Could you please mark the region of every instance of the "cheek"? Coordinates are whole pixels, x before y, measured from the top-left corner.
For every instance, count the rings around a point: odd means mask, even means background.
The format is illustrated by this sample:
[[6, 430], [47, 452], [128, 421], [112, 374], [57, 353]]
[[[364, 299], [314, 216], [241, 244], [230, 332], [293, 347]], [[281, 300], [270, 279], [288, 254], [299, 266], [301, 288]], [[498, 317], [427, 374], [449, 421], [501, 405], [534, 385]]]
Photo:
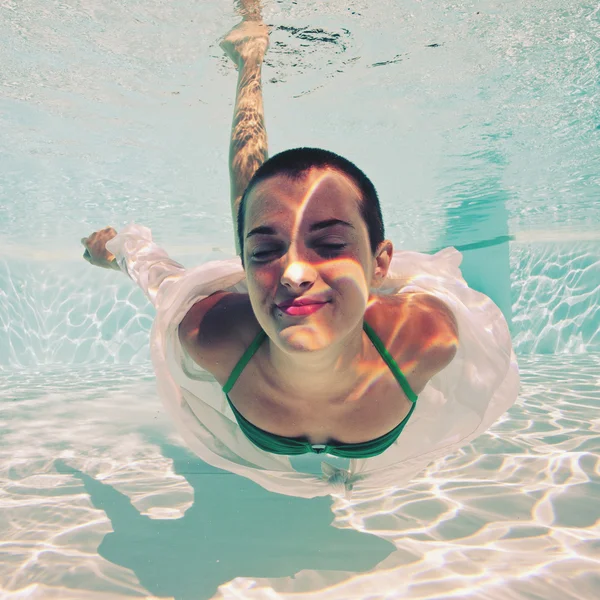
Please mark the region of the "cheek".
[[323, 277], [332, 288], [337, 289], [344, 299], [366, 305], [369, 295], [369, 286], [366, 277], [365, 271], [361, 263], [354, 259], [340, 259], [329, 264], [321, 271]]
[[259, 304], [264, 297], [274, 297], [277, 291], [277, 284], [279, 280], [277, 269], [266, 266], [259, 268], [248, 268], [246, 271], [248, 286], [248, 290], [251, 301], [256, 300]]

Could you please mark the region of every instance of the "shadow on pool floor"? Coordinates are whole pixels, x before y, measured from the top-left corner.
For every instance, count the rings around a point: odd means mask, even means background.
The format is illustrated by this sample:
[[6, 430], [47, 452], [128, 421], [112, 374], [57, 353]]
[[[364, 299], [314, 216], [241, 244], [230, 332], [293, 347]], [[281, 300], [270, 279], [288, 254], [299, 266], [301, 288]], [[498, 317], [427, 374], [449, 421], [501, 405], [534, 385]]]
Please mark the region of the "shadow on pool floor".
[[292, 577], [301, 570], [340, 571], [347, 573], [340, 579], [346, 579], [350, 572], [364, 572], [373, 568], [396, 549], [392, 544], [375, 536], [351, 530], [332, 528], [331, 498], [301, 499], [270, 493], [253, 482], [209, 466], [182, 448], [159, 440], [163, 455], [173, 461], [174, 471], [187, 479], [194, 490], [194, 502], [181, 519], [152, 519], [139, 513], [126, 495], [59, 460], [54, 463], [58, 472], [72, 475], [81, 481], [95, 508], [105, 511], [114, 531], [106, 535], [97, 551], [104, 559], [133, 571], [149, 593], [156, 596], [201, 600], [211, 598], [219, 586], [237, 577], [266, 578]]

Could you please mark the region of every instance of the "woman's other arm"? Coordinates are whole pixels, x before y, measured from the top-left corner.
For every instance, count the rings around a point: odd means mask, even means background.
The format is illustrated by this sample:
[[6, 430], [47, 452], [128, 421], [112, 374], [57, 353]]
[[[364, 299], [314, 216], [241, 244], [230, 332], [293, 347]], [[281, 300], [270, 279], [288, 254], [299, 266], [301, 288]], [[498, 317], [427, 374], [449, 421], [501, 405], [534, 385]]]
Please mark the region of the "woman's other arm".
[[111, 226], [93, 233], [88, 237], [81, 240], [86, 249], [83, 256], [90, 264], [104, 268], [121, 270], [140, 286], [153, 305], [157, 306], [159, 295], [159, 290], [164, 291], [165, 287], [185, 273], [184, 267], [170, 258], [165, 251], [153, 242], [151, 233], [148, 228], [137, 225], [130, 225], [118, 234]]

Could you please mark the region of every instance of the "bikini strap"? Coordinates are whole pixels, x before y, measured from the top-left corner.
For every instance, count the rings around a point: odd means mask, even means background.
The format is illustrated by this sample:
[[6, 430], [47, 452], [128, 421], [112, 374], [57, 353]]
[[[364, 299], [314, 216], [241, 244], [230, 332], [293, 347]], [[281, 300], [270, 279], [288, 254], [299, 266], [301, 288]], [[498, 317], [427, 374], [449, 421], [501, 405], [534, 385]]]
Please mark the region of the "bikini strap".
[[417, 395], [415, 394], [407, 380], [394, 359], [370, 325], [364, 320], [363, 327], [371, 341], [389, 368], [407, 397], [411, 403], [415, 403], [417, 399]]
[[[370, 325], [364, 320], [363, 327], [369, 338], [396, 379], [410, 402], [415, 403], [417, 399], [416, 395], [394, 359], [386, 348]], [[225, 394], [228, 394], [235, 384], [241, 373], [265, 339], [266, 333], [261, 329], [238, 361], [222, 389]]]
[[241, 373], [261, 345], [267, 334], [261, 329], [250, 345], [245, 351], [241, 358], [240, 358], [222, 389], [225, 394], [228, 394], [235, 384]]

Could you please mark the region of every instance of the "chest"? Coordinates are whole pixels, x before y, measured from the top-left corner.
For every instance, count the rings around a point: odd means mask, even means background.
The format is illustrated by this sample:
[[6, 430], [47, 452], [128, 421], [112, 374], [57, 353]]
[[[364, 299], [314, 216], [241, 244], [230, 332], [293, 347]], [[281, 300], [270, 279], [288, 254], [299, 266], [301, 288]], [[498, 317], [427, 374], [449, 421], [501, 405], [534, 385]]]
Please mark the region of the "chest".
[[408, 413], [412, 405], [386, 363], [377, 355], [364, 362], [356, 378], [342, 395], [332, 393], [326, 388], [307, 384], [311, 389], [310, 394], [292, 393], [269, 381], [259, 357], [248, 363], [229, 393], [230, 400], [243, 417], [258, 428], [280, 436], [298, 438], [306, 438], [312, 443], [319, 444], [333, 441], [347, 443], [358, 443], [374, 439], [387, 433], [399, 424]]

